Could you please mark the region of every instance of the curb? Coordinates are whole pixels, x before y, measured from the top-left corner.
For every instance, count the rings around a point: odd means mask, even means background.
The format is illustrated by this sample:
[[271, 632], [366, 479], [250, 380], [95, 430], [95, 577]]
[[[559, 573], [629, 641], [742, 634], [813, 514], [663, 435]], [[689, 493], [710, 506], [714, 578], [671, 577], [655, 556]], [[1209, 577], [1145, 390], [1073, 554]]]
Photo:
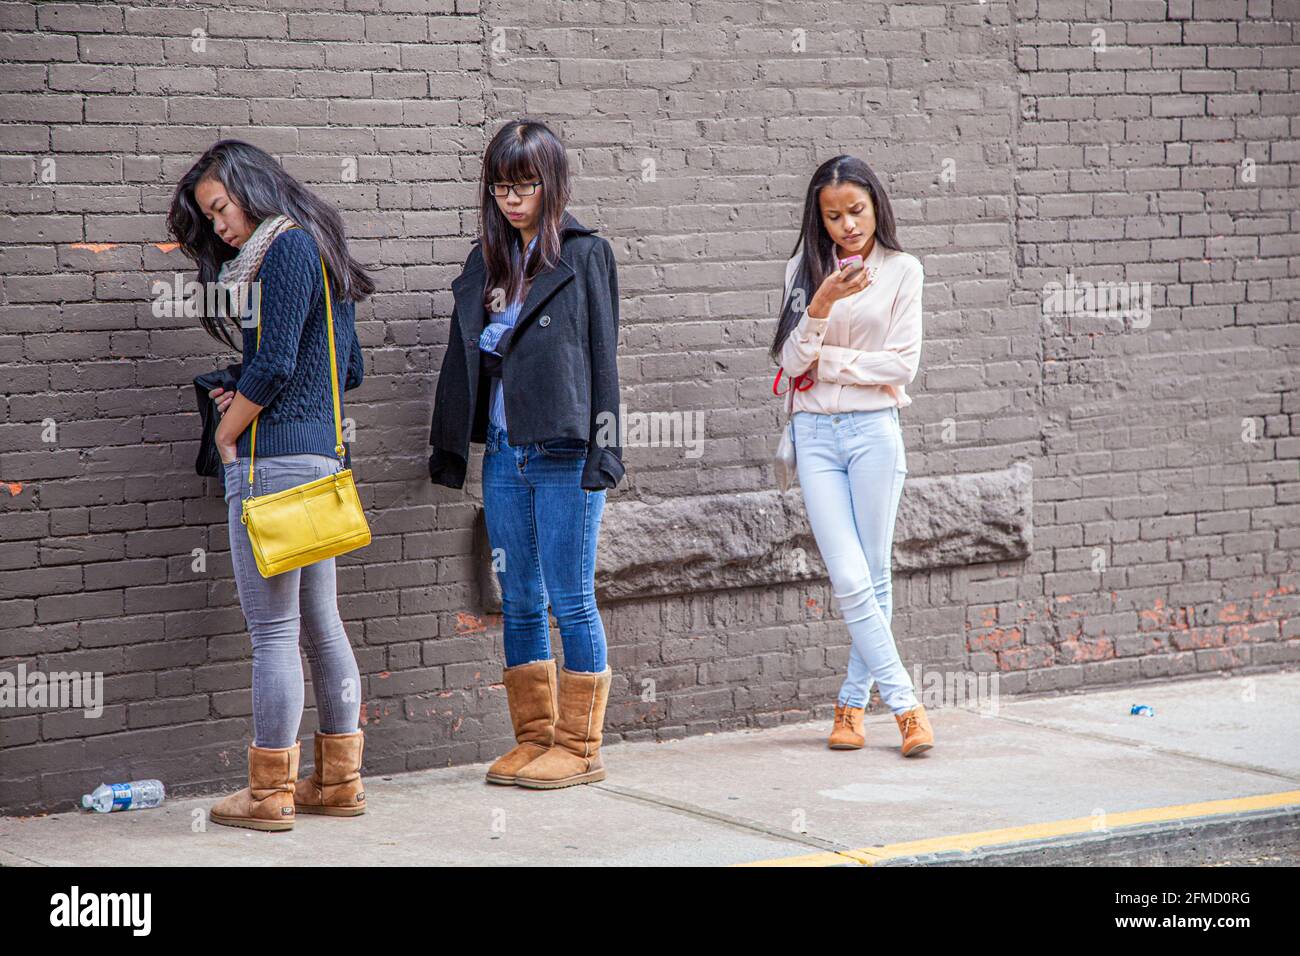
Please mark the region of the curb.
[[988, 866], [1129, 865], [1156, 866], [1209, 864], [1244, 850], [1257, 853], [1289, 851], [1294, 854], [1300, 847], [1300, 807], [1273, 809], [1098, 830], [1094, 833], [1072, 837], [1021, 841], [969, 851], [956, 850], [891, 858], [872, 865], [882, 867], [905, 866]]
[[1215, 861], [1220, 857], [1242, 852], [1263, 853], [1273, 849], [1293, 856], [1300, 847], [1300, 789], [1217, 800], [1116, 812], [1103, 819], [1113, 825], [1099, 827], [1092, 816], [855, 848], [843, 847], [824, 852], [745, 863], [738, 866], [847, 866], [1038, 865], [1136, 864], [1157, 865]]

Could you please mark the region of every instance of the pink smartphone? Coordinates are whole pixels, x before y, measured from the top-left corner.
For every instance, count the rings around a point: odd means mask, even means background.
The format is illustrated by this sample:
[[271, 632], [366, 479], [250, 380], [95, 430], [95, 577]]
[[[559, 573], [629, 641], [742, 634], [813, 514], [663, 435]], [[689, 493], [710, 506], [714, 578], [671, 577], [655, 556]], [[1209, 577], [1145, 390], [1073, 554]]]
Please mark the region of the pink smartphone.
[[863, 267], [863, 259], [861, 255], [857, 255], [837, 260], [839, 269], [845, 271], [853, 271]]

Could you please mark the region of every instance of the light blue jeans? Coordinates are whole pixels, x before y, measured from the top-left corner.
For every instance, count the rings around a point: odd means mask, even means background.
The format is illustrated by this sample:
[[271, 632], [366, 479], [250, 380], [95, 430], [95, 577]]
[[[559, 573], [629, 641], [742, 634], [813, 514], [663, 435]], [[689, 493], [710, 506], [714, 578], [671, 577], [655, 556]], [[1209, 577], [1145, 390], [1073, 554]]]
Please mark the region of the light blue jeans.
[[[255, 747], [290, 748], [298, 738], [305, 696], [303, 668], [299, 648], [300, 626], [310, 664], [320, 730], [325, 733], [352, 733], [358, 729], [361, 691], [359, 669], [337, 608], [335, 561], [333, 557], [263, 579], [258, 571], [245, 526], [241, 523], [242, 500], [249, 495], [248, 457], [223, 465], [232, 563], [240, 601], [252, 642], [253, 656], [252, 698]], [[341, 466], [336, 457], [313, 454], [259, 456], [255, 461], [253, 495], [262, 496], [338, 472]]]
[[891, 575], [892, 539], [897, 508], [907, 470], [897, 407], [832, 414], [796, 412], [793, 416], [797, 471], [809, 520], [832, 585], [832, 590], [851, 637], [848, 673], [837, 698], [842, 706], [865, 707], [873, 681], [878, 684], [884, 702], [896, 716], [918, 705], [912, 681], [902, 663], [891, 629], [892, 596]]

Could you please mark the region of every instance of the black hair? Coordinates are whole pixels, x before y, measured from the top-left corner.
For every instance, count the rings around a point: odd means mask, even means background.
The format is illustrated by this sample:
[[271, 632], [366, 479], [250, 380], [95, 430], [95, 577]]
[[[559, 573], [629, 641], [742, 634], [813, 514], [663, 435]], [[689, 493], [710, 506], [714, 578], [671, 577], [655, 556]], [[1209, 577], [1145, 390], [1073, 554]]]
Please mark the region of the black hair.
[[[215, 282], [223, 264], [237, 255], [237, 251], [219, 238], [193, 195], [199, 182], [208, 178], [218, 180], [254, 225], [271, 216], [285, 214], [314, 239], [328, 269], [333, 294], [340, 300], [359, 301], [373, 293], [376, 285], [366, 269], [349, 254], [342, 219], [336, 209], [289, 175], [275, 158], [258, 147], [244, 141], [229, 139], [216, 142], [194, 164], [177, 183], [167, 220], [168, 229], [186, 255], [197, 263], [199, 283]], [[238, 349], [231, 335], [230, 324], [204, 310], [201, 320], [205, 332]]]
[[[559, 137], [544, 123], [536, 119], [522, 118], [505, 123], [492, 138], [485, 151], [480, 184], [480, 235], [486, 272], [485, 305], [491, 310], [494, 290], [503, 289], [509, 301], [526, 288], [540, 269], [555, 267], [560, 261], [561, 225], [570, 196], [569, 172], [565, 149]], [[536, 245], [527, 262], [523, 262], [523, 245], [519, 231], [501, 211], [490, 189], [494, 182], [540, 181], [542, 193]]]
[[801, 231], [792, 255], [803, 249], [789, 294], [785, 295], [771, 353], [773, 360], [778, 361], [784, 342], [799, 321], [811, 298], [828, 275], [835, 270], [835, 243], [823, 224], [818, 196], [823, 188], [848, 183], [858, 185], [869, 194], [875, 213], [875, 242], [888, 249], [903, 251], [897, 238], [895, 218], [884, 186], [872, 169], [863, 161], [851, 155], [839, 155], [823, 163], [814, 173], [806, 192]]

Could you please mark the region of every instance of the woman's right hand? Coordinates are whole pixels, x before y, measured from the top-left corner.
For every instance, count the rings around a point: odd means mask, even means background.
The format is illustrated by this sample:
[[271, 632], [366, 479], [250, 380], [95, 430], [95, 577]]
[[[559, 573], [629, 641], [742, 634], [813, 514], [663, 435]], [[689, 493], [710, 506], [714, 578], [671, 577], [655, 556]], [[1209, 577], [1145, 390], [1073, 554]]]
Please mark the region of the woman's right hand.
[[235, 393], [234, 391], [227, 391], [219, 386], [210, 390], [208, 395], [216, 401], [219, 414], [224, 415], [229, 405], [233, 400]]
[[865, 266], [846, 272], [838, 268], [825, 278], [809, 304], [807, 311], [810, 317], [816, 319], [825, 319], [829, 317], [830, 309], [836, 301], [864, 290], [871, 284], [872, 278]]

